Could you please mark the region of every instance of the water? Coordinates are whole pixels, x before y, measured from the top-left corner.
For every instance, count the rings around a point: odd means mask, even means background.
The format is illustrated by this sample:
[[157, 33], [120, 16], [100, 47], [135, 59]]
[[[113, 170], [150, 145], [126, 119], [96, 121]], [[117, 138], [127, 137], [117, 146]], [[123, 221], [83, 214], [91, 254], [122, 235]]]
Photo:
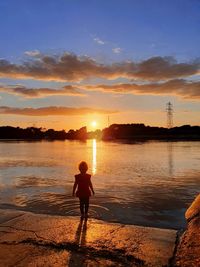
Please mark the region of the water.
[[96, 195], [91, 198], [90, 216], [96, 218], [114, 222], [175, 229], [185, 227], [184, 213], [195, 197], [200, 191], [200, 142], [155, 142], [133, 143], [107, 142], [92, 140], [86, 142], [72, 141], [37, 142], [7, 141], [0, 141], [0, 208], [6, 208], [24, 210], [39, 213], [61, 215], [79, 215], [79, 206], [78, 199], [71, 196], [75, 173], [77, 173], [77, 164], [82, 160], [89, 162], [89, 172], [93, 174], [92, 179]]

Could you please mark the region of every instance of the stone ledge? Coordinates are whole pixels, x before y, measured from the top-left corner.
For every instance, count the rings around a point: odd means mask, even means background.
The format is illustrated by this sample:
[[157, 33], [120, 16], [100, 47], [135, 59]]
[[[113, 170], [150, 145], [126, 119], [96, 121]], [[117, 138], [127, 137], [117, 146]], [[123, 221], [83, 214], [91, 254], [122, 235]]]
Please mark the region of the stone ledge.
[[39, 215], [27, 212], [22, 212], [7, 210], [0, 210], [1, 219], [0, 228], [0, 266], [4, 267], [9, 266], [71, 266], [149, 266], [155, 267], [168, 266], [170, 259], [173, 255], [176, 238], [176, 231], [174, 230], [136, 226], [117, 224], [91, 219], [81, 222], [78, 217], [67, 217], [43, 215]]

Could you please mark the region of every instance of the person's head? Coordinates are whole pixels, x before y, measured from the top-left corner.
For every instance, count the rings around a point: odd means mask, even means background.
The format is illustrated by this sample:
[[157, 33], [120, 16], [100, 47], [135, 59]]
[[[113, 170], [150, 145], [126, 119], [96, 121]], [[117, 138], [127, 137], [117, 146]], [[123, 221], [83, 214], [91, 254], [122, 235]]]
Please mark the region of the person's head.
[[84, 161], [80, 162], [80, 163], [78, 167], [81, 173], [86, 173], [88, 169], [88, 166], [86, 162]]

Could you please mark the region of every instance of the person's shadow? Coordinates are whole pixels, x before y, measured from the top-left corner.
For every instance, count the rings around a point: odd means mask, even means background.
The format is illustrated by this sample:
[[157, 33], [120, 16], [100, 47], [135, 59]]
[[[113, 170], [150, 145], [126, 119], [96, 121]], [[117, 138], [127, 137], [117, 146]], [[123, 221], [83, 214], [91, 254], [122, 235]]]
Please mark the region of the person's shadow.
[[[80, 247], [85, 246], [86, 242], [87, 224], [87, 220], [80, 220], [75, 234], [75, 238], [74, 242], [77, 247]], [[83, 253], [79, 253], [78, 250], [76, 251], [71, 251], [71, 253], [68, 264], [69, 267], [81, 266], [85, 266], [84, 265], [86, 259], [84, 254]]]

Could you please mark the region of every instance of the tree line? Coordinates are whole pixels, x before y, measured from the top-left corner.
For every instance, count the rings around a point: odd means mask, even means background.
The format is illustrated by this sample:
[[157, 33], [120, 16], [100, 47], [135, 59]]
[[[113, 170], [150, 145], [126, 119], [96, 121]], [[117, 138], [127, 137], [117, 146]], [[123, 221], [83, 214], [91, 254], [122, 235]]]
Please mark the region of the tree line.
[[88, 132], [87, 127], [83, 127], [77, 130], [70, 129], [67, 133], [64, 129], [59, 131], [53, 129], [49, 129], [33, 127], [22, 128], [18, 127], [6, 126], [0, 126], [0, 139], [12, 139], [35, 140], [40, 140], [44, 139], [49, 140], [63, 140], [67, 139], [72, 140], [80, 140], [93, 139], [93, 138], [105, 140], [126, 139], [132, 140], [133, 139], [155, 139], [159, 140], [168, 139], [194, 140], [200, 140], [200, 126], [195, 126], [185, 125], [178, 127], [174, 127], [170, 129], [162, 127], [156, 127], [146, 126], [143, 124], [113, 124], [103, 130], [99, 130]]

